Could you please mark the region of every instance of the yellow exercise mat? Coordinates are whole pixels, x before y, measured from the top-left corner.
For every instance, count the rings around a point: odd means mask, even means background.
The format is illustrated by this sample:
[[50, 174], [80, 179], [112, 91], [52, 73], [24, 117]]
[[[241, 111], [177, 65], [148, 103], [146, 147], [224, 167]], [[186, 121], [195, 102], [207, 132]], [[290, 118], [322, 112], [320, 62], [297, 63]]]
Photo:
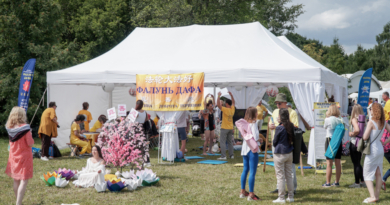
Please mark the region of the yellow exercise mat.
[[[243, 163], [236, 163], [238, 164], [234, 164], [234, 167], [243, 167]], [[260, 166], [260, 164], [257, 165]]]

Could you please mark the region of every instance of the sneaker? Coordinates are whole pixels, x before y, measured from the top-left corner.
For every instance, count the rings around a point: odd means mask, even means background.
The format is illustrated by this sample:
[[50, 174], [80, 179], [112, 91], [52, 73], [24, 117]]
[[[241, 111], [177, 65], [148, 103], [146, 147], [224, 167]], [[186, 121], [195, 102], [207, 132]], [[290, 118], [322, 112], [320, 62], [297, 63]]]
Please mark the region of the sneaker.
[[361, 187], [360, 184], [358, 184], [354, 183], [354, 184], [349, 186], [349, 188], [360, 188]]
[[331, 184], [328, 184], [326, 183], [322, 185], [323, 188], [327, 188], [331, 187]]
[[265, 158], [269, 159], [272, 158], [271, 155], [267, 154], [267, 157]]
[[294, 198], [288, 198], [287, 197], [286, 202], [290, 203], [294, 202]]
[[384, 190], [386, 193], [386, 183], [384, 182], [383, 181], [381, 186], [382, 190]]
[[272, 193], [278, 193], [278, 189], [274, 189], [276, 190], [269, 192]]
[[340, 186], [339, 183], [334, 182], [334, 184], [333, 182], [331, 186], [339, 187]]
[[360, 185], [362, 188], [367, 188], [366, 184], [364, 183], [366, 182], [361, 182]]
[[226, 160], [228, 158], [224, 157], [219, 157], [221, 158], [217, 158], [217, 160]]
[[248, 201], [261, 200], [258, 196], [254, 195], [253, 197], [249, 196], [248, 197], [247, 199]]
[[248, 192], [243, 193], [245, 194], [241, 193], [240, 192], [239, 198], [246, 198], [250, 195], [249, 194]]
[[230, 159], [234, 159], [234, 156], [231, 156]]
[[50, 160], [46, 157], [41, 157], [41, 160], [45, 161], [49, 161]]
[[287, 201], [285, 199], [281, 199], [279, 198], [275, 200], [274, 199], [273, 203], [284, 203]]
[[144, 163], [144, 167], [151, 167], [151, 163]]
[[51, 156], [49, 156], [50, 161], [51, 159], [55, 159]]

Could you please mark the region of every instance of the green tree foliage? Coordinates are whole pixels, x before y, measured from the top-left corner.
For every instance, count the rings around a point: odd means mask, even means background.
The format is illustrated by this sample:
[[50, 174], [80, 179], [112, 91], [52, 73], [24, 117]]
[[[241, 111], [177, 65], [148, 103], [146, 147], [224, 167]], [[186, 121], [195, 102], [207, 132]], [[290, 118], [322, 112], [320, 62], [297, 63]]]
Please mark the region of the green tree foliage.
[[[77, 63], [78, 47], [74, 42], [61, 43], [61, 35], [64, 31], [64, 23], [61, 17], [61, 10], [59, 4], [49, 0], [33, 0], [29, 1], [7, 0], [2, 0], [0, 3], [0, 88], [0, 122], [6, 122], [10, 111], [13, 106], [17, 105], [19, 84], [22, 69], [24, 64], [28, 59], [33, 58], [37, 59], [27, 115], [30, 120], [46, 87], [46, 72], [56, 70]], [[36, 115], [40, 116], [44, 108], [43, 105]], [[4, 126], [0, 126], [0, 132], [5, 133]], [[38, 124], [39, 118], [34, 121], [34, 125]]]
[[302, 50], [310, 56], [310, 57], [319, 62], [321, 62], [323, 57], [322, 58], [323, 50], [321, 49], [317, 49], [316, 44], [314, 43], [311, 43], [304, 45]]
[[344, 74], [345, 72], [344, 67], [345, 59], [345, 55], [343, 47], [338, 43], [339, 39], [335, 37], [333, 43], [330, 47], [326, 47], [324, 50], [325, 55], [324, 56], [322, 60], [323, 65], [335, 72], [335, 73], [340, 74]]
[[374, 69], [373, 68], [373, 73], [379, 80], [383, 80], [387, 81], [390, 80], [390, 22], [385, 25], [382, 33], [376, 36], [376, 40], [378, 44], [373, 48], [372, 65]]

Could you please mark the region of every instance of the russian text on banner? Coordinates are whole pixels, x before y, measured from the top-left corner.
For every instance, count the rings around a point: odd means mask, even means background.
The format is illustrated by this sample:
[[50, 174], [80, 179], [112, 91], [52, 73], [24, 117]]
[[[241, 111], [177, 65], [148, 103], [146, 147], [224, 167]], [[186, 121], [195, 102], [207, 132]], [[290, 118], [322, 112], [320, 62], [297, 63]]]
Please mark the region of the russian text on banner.
[[174, 111], [195, 110], [199, 110], [203, 109], [204, 76], [204, 73], [189, 73], [187, 74], [174, 74], [152, 75], [143, 75], [137, 74], [136, 81], [137, 86], [136, 91], [136, 96], [137, 100], [142, 100], [144, 103], [143, 110], [164, 111]]

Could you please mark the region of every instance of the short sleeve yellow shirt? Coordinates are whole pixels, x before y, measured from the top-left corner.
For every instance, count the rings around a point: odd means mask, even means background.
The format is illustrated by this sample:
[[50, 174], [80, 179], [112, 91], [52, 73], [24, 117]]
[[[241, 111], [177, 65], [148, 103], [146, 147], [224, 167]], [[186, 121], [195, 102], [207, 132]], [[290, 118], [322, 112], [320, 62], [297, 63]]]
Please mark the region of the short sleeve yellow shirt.
[[267, 112], [267, 110], [265, 106], [263, 105], [260, 106], [258, 105], [256, 106], [258, 115], [257, 114], [257, 119], [259, 120], [263, 120], [263, 112]]
[[[290, 122], [294, 124], [295, 127], [298, 127], [299, 125], [298, 117], [296, 111], [290, 108], [288, 108], [290, 120]], [[278, 121], [279, 115], [279, 109], [275, 109], [272, 114], [272, 116], [275, 126], [277, 126], [279, 125]], [[271, 140], [273, 141], [274, 136], [275, 132], [275, 130], [274, 130], [272, 131], [271, 132]], [[269, 123], [269, 125], [272, 124], [272, 119]]]
[[390, 118], [389, 116], [390, 108], [390, 100], [388, 100], [385, 105], [384, 108], [385, 115], [385, 119], [387, 122]]
[[235, 108], [233, 107], [229, 108], [223, 107], [222, 108], [221, 110], [223, 114], [222, 118], [222, 122], [221, 129], [224, 129], [233, 130], [233, 117], [235, 112]]
[[58, 136], [57, 131], [57, 124], [52, 121], [53, 119], [57, 117], [54, 108], [48, 108], [42, 113], [41, 120], [41, 121], [38, 133], [40, 138], [42, 133], [53, 138], [57, 137]]
[[77, 137], [74, 133], [74, 131], [79, 131], [80, 133], [80, 129], [79, 125], [75, 122], [73, 122], [71, 126], [71, 137], [70, 141], [79, 139], [79, 137]]
[[101, 128], [102, 126], [102, 125], [99, 120], [97, 120], [94, 125], [90, 130], [92, 132], [96, 132], [96, 130]]
[[87, 121], [92, 121], [92, 116], [90, 112], [86, 110], [80, 110], [78, 114], [84, 115], [86, 118], [84, 122], [84, 127], [86, 131], [89, 131], [89, 122]]

